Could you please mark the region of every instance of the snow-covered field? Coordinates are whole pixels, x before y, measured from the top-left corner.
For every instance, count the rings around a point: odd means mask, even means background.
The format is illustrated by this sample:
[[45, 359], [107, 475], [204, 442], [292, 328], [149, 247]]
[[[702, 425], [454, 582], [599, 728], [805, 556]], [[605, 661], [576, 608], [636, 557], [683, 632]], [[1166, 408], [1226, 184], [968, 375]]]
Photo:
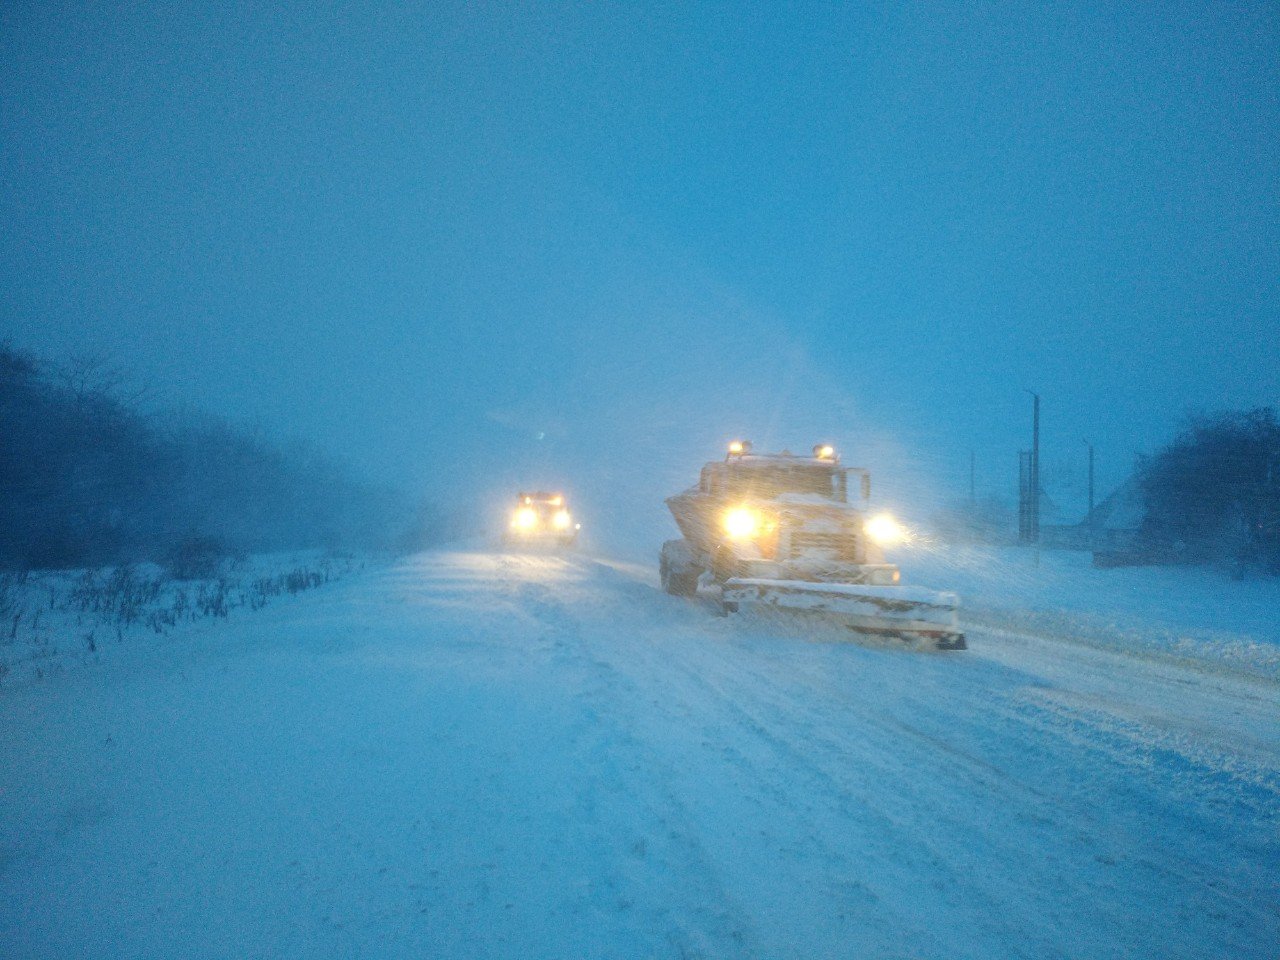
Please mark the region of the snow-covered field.
[[[1062, 578], [983, 577], [977, 567], [923, 556], [903, 560], [917, 582], [956, 587], [974, 598], [969, 652], [934, 655], [846, 642], [840, 633], [791, 620], [715, 617], [710, 601], [686, 602], [658, 593], [652, 569], [579, 557], [521, 556], [473, 550], [425, 554], [162, 643], [124, 644], [105, 662], [0, 687], [0, 952], [4, 957], [1074, 957], [1275, 957], [1280, 929], [1280, 687], [1264, 662], [1215, 655], [1213, 627], [1241, 642], [1251, 634], [1234, 598], [1181, 623], [1152, 622], [1157, 642], [1099, 640], [1145, 621], [1147, 606], [1111, 609], [1112, 597], [1072, 600]], [[1085, 639], [1071, 635], [1073, 616], [1089, 627]]]

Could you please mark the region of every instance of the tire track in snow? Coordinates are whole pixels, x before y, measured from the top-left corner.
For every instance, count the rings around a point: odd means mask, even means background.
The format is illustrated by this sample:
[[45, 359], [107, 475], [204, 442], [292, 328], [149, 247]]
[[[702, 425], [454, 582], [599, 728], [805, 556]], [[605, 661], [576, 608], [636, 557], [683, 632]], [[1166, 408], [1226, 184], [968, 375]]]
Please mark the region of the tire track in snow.
[[[1060, 820], [1062, 812], [1057, 798], [1024, 782], [947, 740], [927, 733], [898, 719], [880, 717], [864, 712], [858, 716], [859, 725], [889, 731], [896, 730], [936, 748], [931, 759], [936, 761], [940, 754], [957, 759], [974, 781], [983, 786], [991, 800], [1008, 801], [1010, 792], [1021, 793], [1030, 807], [1016, 809], [1017, 816], [1039, 827], [1052, 826]], [[1214, 874], [1192, 861], [1178, 855], [1177, 850], [1163, 846], [1136, 861], [1144, 866], [1154, 880], [1175, 880], [1188, 887], [1198, 887], [1236, 912], [1256, 919], [1260, 928], [1275, 920], [1247, 893], [1225, 889]], [[797, 697], [780, 700], [776, 705], [779, 709], [808, 709], [807, 691], [824, 689], [828, 694], [835, 692], [846, 704], [855, 702], [831, 684], [826, 676], [815, 674], [811, 665], [802, 664], [797, 673], [805, 673], [812, 686], [802, 689]], [[1093, 832], [1080, 834], [1080, 838], [1103, 861], [1108, 861], [1125, 838], [1117, 838], [1101, 824]], [[1029, 714], [1035, 711], [1042, 721], [1047, 714], [1030, 704], [1009, 698], [1001, 712], [1006, 718], [1025, 723]], [[1109, 740], [1103, 727], [1085, 731], [1076, 744], [1095, 751]], [[1003, 826], [988, 836], [993, 850], [1002, 848], [1009, 854], [1015, 850]], [[968, 826], [968, 820], [948, 815], [946, 804], [941, 807], [943, 821], [958, 831]], [[831, 756], [842, 759], [842, 742], [828, 739], [824, 745]], [[818, 755], [806, 749], [795, 754], [801, 761]], [[832, 777], [832, 783], [838, 785], [839, 777]], [[1275, 807], [1273, 803], [1269, 809], [1274, 817]], [[1049, 880], [1053, 875], [1046, 873], [1043, 879]]]
[[[734, 671], [726, 671], [724, 650], [717, 647], [713, 658], [668, 644], [662, 650], [666, 669], [679, 668], [686, 683], [701, 685], [702, 695], [736, 713], [737, 722], [774, 752], [776, 763], [811, 773], [814, 783], [833, 797], [850, 796], [850, 781], [840, 773], [851, 758], [847, 742], [814, 734], [831, 708], [813, 705], [834, 696], [843, 710], [856, 703], [819, 671], [823, 665], [801, 655], [794, 674], [803, 676], [807, 684], [770, 697], [767, 692], [777, 687], [759, 659], [743, 656], [740, 647], [730, 647]], [[913, 739], [932, 768], [962, 773], [992, 800], [1008, 805], [1010, 791], [1021, 797], [1012, 812], [1043, 840], [1063, 811], [1055, 808], [1056, 798], [954, 743], [898, 719], [880, 717], [864, 709], [856, 714], [857, 723], [889, 737], [892, 743]], [[1137, 859], [1155, 881], [1200, 887], [1218, 894], [1232, 910], [1253, 916], [1263, 929], [1268, 918], [1255, 912], [1246, 896], [1207, 882], [1206, 872], [1174, 857], [1160, 856]], [[1086, 851], [1079, 859], [1095, 858], [1104, 867], [1115, 862], [1114, 851], [1126, 840], [1102, 821], [1078, 836]], [[1026, 715], [1033, 706], [1022, 698], [1025, 683], [994, 707], [978, 703], [999, 722], [1021, 726], [1024, 740], [1033, 726]], [[1010, 853], [1026, 838], [998, 823], [983, 836], [991, 849]], [[943, 804], [933, 803], [934, 810], [954, 829], [972, 829], [963, 815], [957, 816]], [[787, 736], [773, 733], [777, 719], [806, 715], [804, 724], [790, 723]], [[925, 847], [914, 865], [937, 865], [941, 852]], [[746, 775], [757, 776], [756, 761], [743, 754], [737, 759]], [[1099, 876], [1094, 894], [1124, 893]], [[890, 829], [896, 821], [882, 809], [880, 825]], [[932, 723], [947, 719], [947, 710], [928, 716]], [[1042, 878], [1051, 881], [1055, 866], [1045, 866]], [[1098, 735], [1085, 737], [1085, 746], [1097, 747]], [[785, 790], [774, 801], [788, 803], [791, 795]], [[837, 813], [848, 818], [855, 812], [836, 806]], [[1054, 914], [1053, 903], [1044, 903], [1044, 912]], [[648, 624], [645, 629], [662, 631], [663, 625]], [[1105, 905], [1093, 911], [1105, 914], [1099, 920], [1107, 920]], [[668, 602], [664, 596], [653, 594], [654, 602]], [[694, 638], [705, 649], [708, 637]], [[956, 694], [967, 695], [972, 692], [961, 688]]]
[[[572, 585], [554, 590], [541, 582], [513, 583], [508, 589], [515, 602], [540, 623], [558, 667], [575, 672], [580, 685], [575, 692], [591, 704], [576, 726], [573, 749], [585, 768], [606, 774], [595, 778], [592, 792], [579, 796], [578, 816], [593, 825], [599, 847], [611, 849], [609, 875], [602, 881], [611, 891], [629, 890], [628, 875], [639, 871], [659, 882], [668, 877], [688, 895], [681, 909], [650, 907], [651, 925], [666, 929], [667, 944], [681, 957], [702, 956], [751, 957], [759, 954], [751, 948], [750, 922], [739, 906], [732, 902], [701, 847], [679, 797], [662, 786], [670, 782], [667, 771], [655, 767], [655, 759], [619, 720], [615, 706], [638, 695], [634, 684], [598, 653], [561, 596], [576, 589]], [[635, 901], [619, 900], [620, 909], [633, 909]], [[541, 565], [517, 564], [527, 570]]]
[[[760, 772], [746, 753], [731, 746], [732, 736], [720, 736], [718, 731], [706, 727], [706, 741], [724, 741], [723, 759], [738, 769], [740, 780], [748, 782], [757, 793], [763, 789], [778, 811], [785, 811], [792, 820], [811, 819], [820, 803], [834, 807], [835, 817], [827, 810], [825, 818], [860, 827], [866, 840], [877, 832], [864, 823], [870, 810], [879, 813], [878, 831], [900, 835], [904, 832], [901, 820], [871, 806], [865, 789], [858, 799], [859, 807], [854, 807], [849, 781], [832, 775], [827, 768], [813, 763], [807, 751], [815, 744], [811, 736], [797, 737], [792, 729], [790, 738], [773, 734], [773, 726], [761, 714], [745, 707], [751, 698], [729, 693], [712, 679], [718, 673], [707, 669], [705, 662], [694, 663], [687, 655], [698, 646], [685, 646], [683, 660], [679, 655], [665, 657], [665, 669], [680, 666], [684, 680], [697, 688], [694, 692], [682, 691], [684, 703], [699, 701], [710, 705], [721, 722], [727, 713], [730, 722], [720, 726], [735, 727], [767, 745], [776, 757], [770, 766], [788, 768], [805, 778], [805, 789], [798, 791], [781, 788], [775, 772]], [[863, 893], [867, 901], [883, 905], [884, 899], [853, 877], [857, 867], [838, 847], [824, 841], [821, 831], [811, 833], [805, 841], [807, 861], [825, 864], [832, 898], [848, 897], [851, 891]], [[901, 872], [905, 878], [927, 866], [935, 867], [943, 861], [941, 852], [926, 848]], [[798, 702], [793, 699], [785, 704], [785, 709], [771, 711], [778, 716], [787, 716]], [[749, 685], [752, 696], [771, 687], [757, 682]], [[652, 602], [655, 596], [650, 588], [643, 588], [643, 600]], [[958, 875], [952, 884], [942, 883], [941, 888], [961, 885]], [[629, 645], [627, 656], [632, 660], [637, 651]], [[805, 749], [796, 748], [797, 741], [805, 743]], [[898, 926], [908, 926], [905, 915]], [[638, 672], [648, 675], [652, 671], [644, 668]], [[660, 667], [664, 664], [650, 663], [649, 667]]]
[[1160, 650], [1140, 651], [1118, 650], [1089, 641], [994, 627], [983, 629], [973, 655], [1044, 678], [1044, 697], [1057, 701], [1050, 710], [1060, 716], [1073, 709], [1102, 726], [1104, 714], [1111, 714], [1110, 732], [1126, 733], [1140, 749], [1153, 743], [1184, 755], [1188, 760], [1250, 783], [1280, 798], [1280, 729], [1273, 721], [1280, 713], [1280, 683], [1269, 677], [1228, 668], [1213, 661], [1197, 660]]
[[[879, 757], [851, 750], [848, 743], [816, 734], [820, 722], [795, 723], [797, 714], [817, 713], [804, 705], [813, 688], [804, 688], [799, 697], [763, 699], [758, 694], [776, 688], [757, 673], [747, 684], [742, 677], [711, 673], [690, 660], [682, 664], [688, 677], [701, 685], [704, 698], [717, 706], [716, 724], [745, 732], [772, 755], [771, 763], [752, 758], [753, 751], [724, 746], [724, 758], [739, 769], [743, 779], [768, 795], [778, 812], [797, 822], [823, 821], [836, 830], [812, 829], [803, 840], [813, 862], [823, 864], [833, 899], [847, 897], [861, 863], [860, 853], [869, 852], [895, 864], [889, 886], [911, 887], [915, 877], [931, 873], [934, 891], [957, 911], [971, 912], [953, 893], [966, 889], [964, 870], [949, 865], [948, 852], [931, 844], [927, 834], [919, 836], [914, 825], [924, 819], [958, 828], [965, 825], [948, 804], [914, 802], [910, 814], [899, 805], [885, 807], [872, 784], [900, 774], [899, 748]], [[902, 723], [869, 721], [865, 713], [851, 717], [863, 732], [874, 726], [889, 733], [899, 747], [904, 733], [961, 760], [960, 767], [981, 766], [977, 760]], [[910, 912], [896, 912], [884, 883], [854, 881], [852, 887], [865, 895], [892, 925], [905, 930], [912, 926]], [[709, 740], [731, 740], [732, 736], [720, 737], [710, 728], [706, 735]], [[870, 761], [878, 767], [874, 778], [864, 775]], [[935, 943], [920, 945], [934, 953], [942, 948]], [[850, 769], [865, 771], [861, 778], [850, 778]], [[856, 835], [855, 853], [847, 849]], [[780, 779], [778, 769], [789, 771]]]

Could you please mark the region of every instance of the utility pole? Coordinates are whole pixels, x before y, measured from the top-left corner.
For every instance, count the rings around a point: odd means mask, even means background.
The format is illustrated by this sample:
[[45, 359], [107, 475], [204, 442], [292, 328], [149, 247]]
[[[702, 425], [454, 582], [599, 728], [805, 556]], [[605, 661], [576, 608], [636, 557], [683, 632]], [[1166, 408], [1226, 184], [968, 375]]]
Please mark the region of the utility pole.
[[1095, 521], [1094, 517], [1095, 499], [1094, 470], [1094, 446], [1089, 440], [1082, 440], [1088, 450], [1088, 511], [1084, 521], [1087, 533], [1087, 541], [1090, 550], [1094, 549], [1095, 541]]
[[1031, 537], [1031, 452], [1027, 450], [1019, 450], [1019, 495], [1018, 518], [1018, 532], [1020, 542], [1030, 544]]
[[1095, 503], [1095, 472], [1094, 445], [1090, 442], [1086, 440], [1082, 442], [1088, 447], [1088, 512], [1086, 516], [1087, 523], [1091, 525], [1093, 520], [1093, 515]]
[[1030, 458], [1029, 482], [1030, 490], [1028, 539], [1038, 544], [1040, 539], [1040, 430], [1040, 394], [1028, 389], [1033, 398], [1033, 427], [1032, 448]]

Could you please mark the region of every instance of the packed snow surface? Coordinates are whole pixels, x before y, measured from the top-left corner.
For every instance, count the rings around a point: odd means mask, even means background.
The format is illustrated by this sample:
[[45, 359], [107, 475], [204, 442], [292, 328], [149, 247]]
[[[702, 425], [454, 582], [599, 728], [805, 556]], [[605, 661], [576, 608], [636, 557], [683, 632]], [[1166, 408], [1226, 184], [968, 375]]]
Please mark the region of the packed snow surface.
[[659, 593], [652, 570], [585, 558], [473, 552], [428, 553], [183, 637], [133, 647], [78, 672], [0, 687], [0, 956], [16, 957], [857, 957], [930, 958], [1273, 957], [1280, 938], [1280, 692], [1274, 677], [1024, 630], [968, 625], [969, 652], [936, 654], [849, 642], [845, 634], [802, 620], [716, 616], [710, 597], [688, 602]]

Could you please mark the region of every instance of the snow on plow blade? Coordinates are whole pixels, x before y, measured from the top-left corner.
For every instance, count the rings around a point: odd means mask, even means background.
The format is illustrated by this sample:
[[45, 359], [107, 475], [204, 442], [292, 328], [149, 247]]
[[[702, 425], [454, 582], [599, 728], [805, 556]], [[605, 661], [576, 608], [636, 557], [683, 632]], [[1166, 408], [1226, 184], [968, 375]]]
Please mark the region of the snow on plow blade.
[[910, 586], [878, 586], [859, 584], [740, 578], [731, 578], [724, 583], [722, 599], [728, 605], [754, 605], [817, 613], [837, 618], [859, 632], [932, 643], [940, 649], [965, 649], [966, 645], [958, 623], [956, 594]]

